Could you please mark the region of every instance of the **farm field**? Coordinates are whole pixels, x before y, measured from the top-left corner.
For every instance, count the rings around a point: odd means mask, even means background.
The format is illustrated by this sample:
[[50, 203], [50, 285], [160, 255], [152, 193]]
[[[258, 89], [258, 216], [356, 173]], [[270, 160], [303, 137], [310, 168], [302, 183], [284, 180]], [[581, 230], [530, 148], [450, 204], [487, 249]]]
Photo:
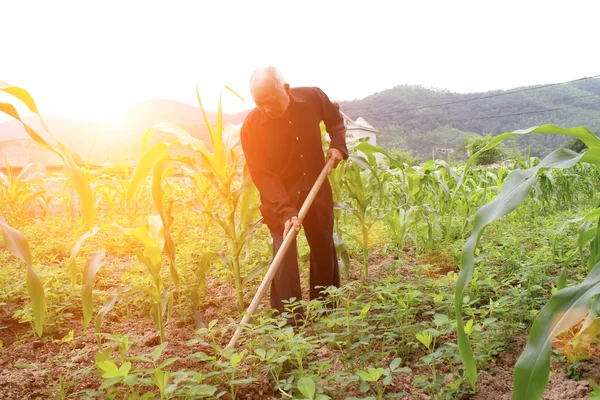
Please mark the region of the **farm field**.
[[[65, 160], [65, 174], [43, 175], [30, 168], [0, 176], [0, 222], [6, 247], [0, 250], [0, 389], [3, 399], [92, 398], [357, 399], [453, 399], [583, 399], [600, 395], [598, 317], [600, 288], [598, 202], [600, 140], [583, 127], [566, 129], [549, 125], [499, 136], [460, 166], [436, 159], [417, 166], [406, 165], [369, 143], [350, 143], [352, 156], [329, 176], [336, 204], [335, 238], [344, 286], [330, 289], [327, 302], [304, 298], [290, 304], [290, 311], [302, 304], [308, 312], [305, 324], [299, 328], [284, 327], [285, 316], [273, 319], [267, 308], [267, 297], [234, 350], [225, 348], [272, 259], [268, 228], [259, 223], [258, 196], [244, 165], [236, 128], [218, 123], [211, 129], [211, 143], [202, 143], [180, 128], [166, 123], [149, 130], [141, 162], [132, 170], [116, 166], [92, 169], [76, 162], [66, 144], [49, 142], [28, 131], [37, 143]], [[478, 156], [507, 138], [518, 134], [558, 134], [579, 137], [589, 148], [582, 154], [560, 148], [542, 160], [531, 158], [490, 166], [477, 165]], [[307, 289], [308, 246], [301, 232], [299, 242], [302, 276]], [[38, 111], [26, 91], [8, 90], [33, 111]], [[154, 130], [172, 134], [171, 142], [151, 142]], [[49, 179], [65, 183], [58, 193], [44, 189]]]

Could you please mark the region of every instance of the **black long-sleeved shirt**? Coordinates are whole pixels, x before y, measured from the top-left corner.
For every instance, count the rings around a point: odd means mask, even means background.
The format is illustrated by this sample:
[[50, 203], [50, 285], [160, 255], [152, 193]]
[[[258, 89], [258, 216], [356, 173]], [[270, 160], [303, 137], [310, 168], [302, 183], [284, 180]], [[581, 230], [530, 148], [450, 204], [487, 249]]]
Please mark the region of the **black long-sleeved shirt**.
[[[323, 121], [331, 140], [330, 147], [340, 150], [346, 160], [348, 156], [345, 135], [346, 131], [343, 118], [338, 109], [321, 89], [314, 87], [299, 87], [291, 89], [289, 112], [279, 119], [271, 119], [257, 109], [252, 110], [244, 121], [241, 132], [241, 143], [251, 176], [260, 193], [261, 203], [260, 209], [264, 220], [271, 230], [280, 230], [286, 220], [298, 215], [297, 205], [300, 192], [310, 190], [325, 165], [325, 160], [321, 139], [320, 121]], [[312, 207], [328, 207], [331, 203], [331, 188], [327, 180], [323, 185]]]

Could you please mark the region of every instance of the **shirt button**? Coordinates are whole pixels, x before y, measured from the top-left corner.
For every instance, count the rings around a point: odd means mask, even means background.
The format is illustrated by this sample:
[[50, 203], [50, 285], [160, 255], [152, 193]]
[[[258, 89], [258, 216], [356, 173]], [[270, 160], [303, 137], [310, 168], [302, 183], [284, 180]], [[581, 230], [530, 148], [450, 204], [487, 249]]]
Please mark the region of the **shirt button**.
[[299, 196], [301, 193], [299, 190], [298, 192], [297, 192]]
[[299, 140], [299, 137], [296, 137], [296, 140]]
[[303, 173], [303, 175], [306, 175], [306, 173]]
[[303, 154], [301, 154], [300, 157], [303, 158]]
[[289, 125], [290, 124], [293, 122], [289, 121]]

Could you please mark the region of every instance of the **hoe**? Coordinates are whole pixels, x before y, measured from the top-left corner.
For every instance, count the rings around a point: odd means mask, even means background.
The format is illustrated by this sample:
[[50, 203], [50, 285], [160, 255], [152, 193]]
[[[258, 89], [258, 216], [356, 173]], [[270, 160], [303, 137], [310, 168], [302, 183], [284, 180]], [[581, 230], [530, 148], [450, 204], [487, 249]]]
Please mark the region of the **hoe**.
[[[229, 348], [235, 347], [243, 328], [248, 322], [256, 310], [272, 280], [284, 257], [297, 233], [294, 229], [290, 229], [285, 237], [283, 242], [273, 260], [265, 276], [245, 314], [227, 346]], [[299, 212], [298, 219], [299, 223], [301, 224], [324, 181], [327, 177], [327, 172], [332, 161], [328, 161], [310, 191]]]

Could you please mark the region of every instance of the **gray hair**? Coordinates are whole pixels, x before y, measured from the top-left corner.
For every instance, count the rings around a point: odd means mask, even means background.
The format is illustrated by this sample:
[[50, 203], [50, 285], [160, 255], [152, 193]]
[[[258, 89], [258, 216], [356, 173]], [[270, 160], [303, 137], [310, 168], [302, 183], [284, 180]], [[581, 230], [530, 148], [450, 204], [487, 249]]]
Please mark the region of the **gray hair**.
[[272, 66], [267, 66], [255, 69], [251, 75], [250, 80], [250, 86], [252, 87], [256, 81], [267, 81], [272, 82], [275, 87], [279, 89], [283, 90], [286, 83], [287, 83], [282, 73]]

